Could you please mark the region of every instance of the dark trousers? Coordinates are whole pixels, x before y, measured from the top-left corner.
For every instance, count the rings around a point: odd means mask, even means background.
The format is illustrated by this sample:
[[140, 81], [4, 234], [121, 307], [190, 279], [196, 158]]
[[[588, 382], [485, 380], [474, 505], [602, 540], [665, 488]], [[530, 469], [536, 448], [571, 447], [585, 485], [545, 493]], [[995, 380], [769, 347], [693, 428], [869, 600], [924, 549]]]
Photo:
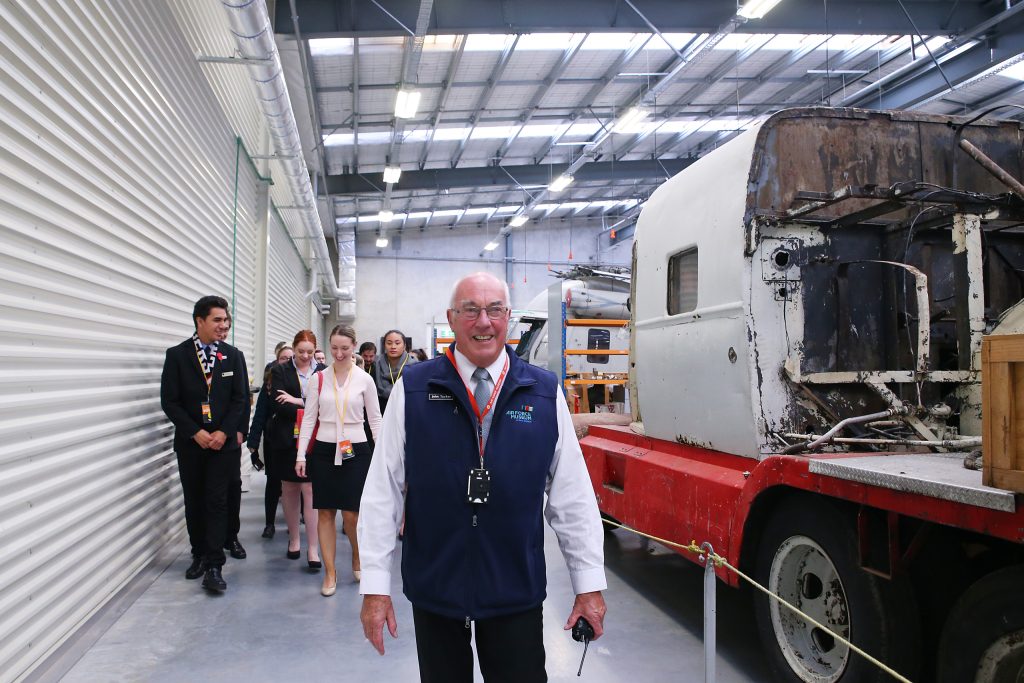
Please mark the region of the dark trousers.
[[240, 448], [218, 451], [197, 448], [178, 451], [177, 457], [185, 507], [186, 523], [193, 556], [200, 557], [211, 565], [222, 566], [225, 561], [223, 547], [228, 537], [229, 525], [229, 488], [239, 481], [239, 497], [240, 493]]
[[237, 541], [240, 528], [241, 483], [239, 466], [239, 476], [237, 482], [230, 482], [227, 491], [227, 506], [228, 514], [226, 536], [226, 541]]
[[[480, 669], [486, 683], [543, 683], [547, 681], [543, 635], [542, 606], [527, 611], [473, 622]], [[470, 642], [472, 634], [464, 619], [454, 619], [423, 610], [413, 606], [413, 614], [421, 683], [471, 683], [473, 679], [473, 655]]]
[[267, 469], [267, 479], [265, 491], [265, 526], [273, 527], [275, 525], [277, 508], [282, 491], [281, 481], [271, 473], [268, 465]]

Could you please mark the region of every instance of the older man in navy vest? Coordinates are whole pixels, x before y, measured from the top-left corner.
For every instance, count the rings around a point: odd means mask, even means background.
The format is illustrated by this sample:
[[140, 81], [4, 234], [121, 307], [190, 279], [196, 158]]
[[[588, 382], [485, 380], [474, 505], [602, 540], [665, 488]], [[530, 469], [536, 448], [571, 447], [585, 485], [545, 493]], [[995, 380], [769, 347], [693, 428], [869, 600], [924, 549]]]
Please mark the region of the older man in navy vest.
[[570, 417], [554, 374], [521, 362], [505, 343], [510, 312], [507, 285], [490, 274], [476, 273], [457, 282], [447, 314], [456, 341], [443, 356], [407, 368], [391, 395], [361, 501], [358, 537], [361, 554], [364, 633], [379, 653], [384, 654], [383, 625], [397, 637], [397, 625], [390, 595], [392, 562], [405, 494], [402, 575], [404, 592], [412, 604], [421, 681], [471, 682], [473, 678], [472, 632], [485, 681], [546, 682], [541, 608], [546, 594], [543, 520], [545, 516], [557, 535], [576, 596], [565, 629], [585, 616], [599, 638], [603, 631], [604, 601], [603, 535], [596, 500]]

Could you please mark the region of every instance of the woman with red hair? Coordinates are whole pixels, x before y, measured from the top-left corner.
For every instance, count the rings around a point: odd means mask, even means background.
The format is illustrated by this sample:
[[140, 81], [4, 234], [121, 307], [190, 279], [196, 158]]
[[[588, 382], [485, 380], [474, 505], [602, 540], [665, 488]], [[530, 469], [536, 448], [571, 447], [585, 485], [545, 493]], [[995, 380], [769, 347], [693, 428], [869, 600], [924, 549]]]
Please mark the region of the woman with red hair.
[[308, 478], [298, 476], [295, 470], [297, 441], [301, 419], [299, 411], [304, 407], [306, 396], [317, 391], [318, 378], [315, 374], [326, 366], [316, 364], [313, 357], [316, 347], [316, 335], [308, 329], [296, 333], [292, 346], [294, 354], [291, 362], [275, 365], [271, 371], [271, 386], [270, 395], [273, 400], [270, 421], [266, 430], [266, 448], [271, 452], [270, 461], [282, 484], [282, 505], [288, 528], [289, 541], [286, 555], [288, 559], [300, 559], [299, 513], [302, 506], [306, 529], [308, 566], [311, 571], [319, 571], [321, 564], [319, 550], [316, 517], [312, 505], [313, 501], [312, 486]]

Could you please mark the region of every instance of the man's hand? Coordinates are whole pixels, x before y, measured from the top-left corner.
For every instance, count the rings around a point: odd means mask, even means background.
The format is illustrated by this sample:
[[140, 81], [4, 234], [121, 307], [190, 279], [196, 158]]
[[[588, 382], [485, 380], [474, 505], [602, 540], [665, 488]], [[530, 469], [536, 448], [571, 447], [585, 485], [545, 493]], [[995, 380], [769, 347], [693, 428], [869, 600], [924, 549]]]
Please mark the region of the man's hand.
[[397, 623], [392, 602], [390, 596], [382, 595], [364, 595], [360, 618], [363, 626], [365, 636], [380, 655], [384, 654], [383, 626], [386, 621], [391, 637], [397, 638]]
[[594, 640], [600, 638], [603, 633], [603, 620], [607, 610], [601, 591], [577, 594], [572, 610], [563, 630], [571, 630], [578, 618], [582, 616], [590, 623], [594, 630]]
[[200, 429], [192, 438], [201, 448], [208, 449], [211, 447], [212, 435], [204, 429]]
[[243, 432], [237, 432], [237, 442], [240, 447], [243, 443], [244, 441], [244, 437], [242, 433]]
[[220, 451], [227, 441], [227, 436], [222, 430], [217, 430], [211, 434], [209, 449]]

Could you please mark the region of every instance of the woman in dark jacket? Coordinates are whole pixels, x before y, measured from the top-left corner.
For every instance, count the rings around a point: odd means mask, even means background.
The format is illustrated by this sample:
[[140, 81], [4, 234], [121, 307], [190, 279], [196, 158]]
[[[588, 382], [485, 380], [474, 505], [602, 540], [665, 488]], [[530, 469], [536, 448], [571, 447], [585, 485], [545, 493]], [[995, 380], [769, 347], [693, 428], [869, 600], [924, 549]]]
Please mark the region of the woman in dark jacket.
[[304, 408], [304, 399], [309, 391], [316, 391], [318, 379], [316, 373], [324, 367], [316, 364], [313, 358], [317, 339], [311, 330], [302, 330], [295, 337], [293, 343], [294, 355], [291, 362], [274, 366], [271, 371], [271, 417], [265, 432], [265, 447], [275, 474], [282, 483], [282, 505], [288, 527], [289, 539], [286, 556], [290, 559], [299, 559], [301, 542], [299, 534], [299, 512], [302, 507], [307, 539], [307, 561], [310, 569], [317, 570], [321, 567], [316, 524], [317, 517], [312, 508], [312, 486], [308, 479], [297, 477], [295, 470], [299, 409]]
[[281, 496], [281, 482], [277, 477], [271, 464], [268, 450], [264, 447], [263, 462], [259, 459], [258, 451], [263, 433], [269, 420], [272, 401], [270, 397], [270, 389], [271, 371], [275, 364], [290, 363], [293, 356], [293, 348], [286, 345], [278, 349], [275, 361], [268, 364], [265, 370], [264, 381], [257, 399], [247, 443], [254, 469], [260, 470], [266, 467], [267, 482], [265, 489], [265, 527], [261, 537], [271, 539], [275, 535], [276, 513], [279, 500]]

